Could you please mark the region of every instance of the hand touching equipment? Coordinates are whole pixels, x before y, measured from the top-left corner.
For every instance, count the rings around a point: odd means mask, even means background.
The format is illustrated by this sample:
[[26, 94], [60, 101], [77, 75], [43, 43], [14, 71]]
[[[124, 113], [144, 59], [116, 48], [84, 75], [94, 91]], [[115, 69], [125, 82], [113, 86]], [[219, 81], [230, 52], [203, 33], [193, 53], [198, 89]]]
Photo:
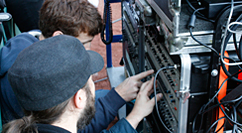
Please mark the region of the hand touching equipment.
[[[155, 100], [154, 96], [151, 100], [149, 97], [150, 92], [152, 91], [154, 78], [152, 78], [152, 79], [143, 83], [137, 96], [135, 104], [133, 109], [127, 117], [128, 118], [126, 118], [133, 127], [136, 128], [138, 124], [141, 120], [152, 112], [155, 104]], [[158, 101], [159, 100], [162, 98], [162, 94], [160, 93], [156, 95]]]
[[154, 72], [154, 70], [148, 70], [150, 71], [146, 71], [136, 75], [130, 77], [124, 80], [124, 82], [123, 82], [115, 88], [115, 89], [120, 96], [127, 102], [128, 102], [136, 98], [137, 94], [139, 90], [139, 89], [143, 83], [141, 80], [149, 75], [153, 74]]

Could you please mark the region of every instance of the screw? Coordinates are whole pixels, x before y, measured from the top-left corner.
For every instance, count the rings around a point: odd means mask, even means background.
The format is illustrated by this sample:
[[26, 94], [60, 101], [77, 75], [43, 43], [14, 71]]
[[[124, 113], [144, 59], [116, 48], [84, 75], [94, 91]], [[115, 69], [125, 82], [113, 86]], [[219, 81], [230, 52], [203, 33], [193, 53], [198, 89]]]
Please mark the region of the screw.
[[218, 75], [218, 70], [217, 69], [213, 69], [211, 73], [211, 77], [212, 76], [214, 77]]

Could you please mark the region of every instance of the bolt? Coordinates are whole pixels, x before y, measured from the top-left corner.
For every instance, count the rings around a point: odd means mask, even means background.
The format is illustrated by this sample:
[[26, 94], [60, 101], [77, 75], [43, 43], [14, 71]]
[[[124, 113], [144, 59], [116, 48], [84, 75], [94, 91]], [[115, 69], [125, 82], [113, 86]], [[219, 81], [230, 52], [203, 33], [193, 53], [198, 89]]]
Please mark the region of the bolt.
[[212, 76], [214, 77], [218, 75], [218, 70], [217, 69], [213, 69], [211, 73], [211, 77]]

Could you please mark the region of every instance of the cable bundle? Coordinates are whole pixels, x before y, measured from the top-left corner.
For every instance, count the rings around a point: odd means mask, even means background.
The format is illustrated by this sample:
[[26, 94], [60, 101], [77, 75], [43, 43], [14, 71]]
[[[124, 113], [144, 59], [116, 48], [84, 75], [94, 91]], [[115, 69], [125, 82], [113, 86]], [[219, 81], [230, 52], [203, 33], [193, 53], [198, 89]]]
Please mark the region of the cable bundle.
[[[197, 42], [202, 45], [210, 49], [217, 56], [220, 61], [220, 65], [225, 73], [229, 77], [224, 80], [222, 84], [212, 98], [208, 102], [208, 103], [202, 106], [197, 115], [194, 119], [193, 124], [193, 133], [201, 131], [203, 120], [204, 114], [216, 108], [222, 109], [220, 110], [224, 113], [224, 117], [219, 118], [208, 128], [207, 132], [219, 132], [223, 127], [226, 127], [226, 123], [222, 127], [213, 128], [217, 125], [217, 124], [221, 119], [225, 119], [225, 122], [228, 122], [232, 128], [232, 132], [235, 133], [242, 130], [242, 124], [237, 122], [237, 109], [242, 101], [242, 96], [239, 97], [233, 100], [228, 101], [224, 102], [220, 102], [217, 97], [224, 83], [231, 79], [232, 80], [241, 83], [242, 81], [236, 77], [240, 73], [242, 69], [241, 69], [240, 65], [242, 65], [242, 37], [241, 35], [238, 45], [237, 43], [236, 34], [242, 34], [242, 31], [236, 31], [241, 24], [242, 26], [242, 5], [234, 5], [234, 1], [231, 0], [231, 6], [225, 9], [221, 14], [216, 21], [216, 27], [214, 37], [214, 46], [217, 48], [219, 47], [221, 51], [218, 54], [218, 49], [214, 49], [213, 47], [210, 47], [197, 40], [192, 34], [192, 30], [195, 26], [196, 13], [199, 13], [200, 10], [204, 10], [204, 8], [197, 9], [193, 8], [194, 11], [191, 17], [189, 24], [189, 29], [191, 37]], [[237, 55], [237, 59], [233, 59], [228, 57], [224, 55], [226, 48], [227, 44], [233, 35], [233, 41], [235, 49]], [[225, 65], [232, 66], [238, 66], [239, 71], [233, 74], [232, 74], [226, 69]], [[195, 129], [196, 122], [198, 121], [198, 116], [201, 116], [199, 129]], [[228, 58], [232, 63], [228, 63], [223, 60]], [[226, 26], [224, 26], [224, 20], [227, 20]], [[234, 11], [240, 14], [232, 14]], [[224, 111], [222, 105], [226, 107]], [[237, 62], [238, 59], [241, 62]], [[233, 20], [235, 22], [230, 22]], [[214, 131], [211, 130], [214, 128], [214, 130]], [[225, 27], [225, 29], [222, 28]], [[237, 15], [237, 19], [236, 16]]]

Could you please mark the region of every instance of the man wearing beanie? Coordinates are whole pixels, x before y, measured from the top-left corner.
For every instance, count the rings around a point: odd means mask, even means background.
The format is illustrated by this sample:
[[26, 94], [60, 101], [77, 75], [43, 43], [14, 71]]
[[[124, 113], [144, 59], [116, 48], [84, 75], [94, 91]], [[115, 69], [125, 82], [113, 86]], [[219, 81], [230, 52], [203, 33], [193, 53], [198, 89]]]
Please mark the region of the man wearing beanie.
[[[94, 36], [99, 34], [101, 30], [102, 25], [102, 21], [101, 16], [96, 8], [91, 4], [86, 1], [80, 0], [45, 0], [45, 1], [40, 11], [40, 29], [42, 33], [40, 40], [47, 39], [47, 38], [64, 34], [73, 36], [80, 40], [86, 49], [90, 49], [90, 43]], [[154, 72], [150, 70], [128, 78], [118, 86], [109, 90], [104, 91], [109, 91], [106, 95], [102, 97], [97, 99], [95, 104], [96, 110], [95, 117], [91, 120], [90, 124], [83, 129], [83, 132], [97, 133], [104, 129], [106, 129], [110, 123], [114, 120], [115, 116], [117, 116], [119, 110], [125, 103], [130, 101], [136, 98], [142, 84], [141, 80]], [[12, 66], [19, 52], [31, 45], [35, 42], [39, 41], [38, 39], [27, 33], [23, 33], [9, 40], [7, 44], [1, 49], [0, 62], [0, 72], [1, 80], [0, 78], [1, 85], [0, 96], [2, 117], [3, 123], [16, 119], [22, 118], [24, 114], [10, 85], [7, 78], [8, 69]]]
[[[102, 57], [97, 53], [93, 51], [86, 51], [84, 47], [79, 40], [73, 37], [65, 35], [59, 35], [35, 43], [21, 52], [12, 66], [9, 70], [8, 75], [8, 79], [19, 102], [27, 114], [22, 119], [18, 119], [4, 125], [3, 129], [3, 133], [17, 133], [28, 132], [51, 133], [70, 133], [81, 132], [80, 129], [90, 122], [94, 115], [95, 111], [94, 103], [95, 93], [95, 87], [91, 75], [101, 70], [104, 64]], [[101, 132], [129, 132], [127, 133], [136, 132], [135, 128], [143, 118], [151, 113], [155, 104], [154, 98], [149, 99], [149, 95], [152, 89], [153, 83], [153, 79], [142, 84], [133, 109], [127, 117], [122, 119], [107, 131], [106, 129]], [[161, 98], [161, 94], [157, 94], [158, 101]]]

